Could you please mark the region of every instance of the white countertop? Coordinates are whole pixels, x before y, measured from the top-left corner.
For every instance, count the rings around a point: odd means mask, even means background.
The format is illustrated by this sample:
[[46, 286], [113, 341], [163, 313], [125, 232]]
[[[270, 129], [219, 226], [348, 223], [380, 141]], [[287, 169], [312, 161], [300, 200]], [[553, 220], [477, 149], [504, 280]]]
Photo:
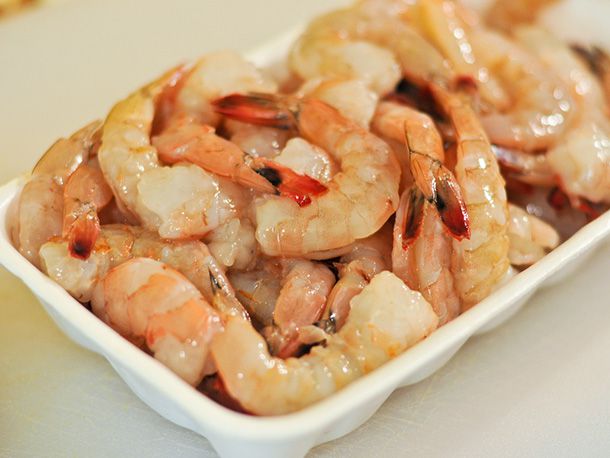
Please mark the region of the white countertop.
[[[586, 268], [557, 288], [540, 293], [513, 319], [493, 332], [470, 340], [442, 370], [419, 384], [396, 392], [369, 421], [347, 437], [313, 449], [310, 456], [610, 456], [610, 244], [593, 257]], [[70, 134], [86, 120], [102, 116], [112, 102], [177, 61], [219, 48], [246, 50], [336, 2], [317, 0], [214, 1], [70, 0], [0, 22], [0, 183], [31, 167], [47, 146], [60, 135]], [[74, 345], [54, 325], [24, 286], [0, 267], [0, 457], [109, 456], [197, 457], [216, 456], [206, 439], [166, 421], [136, 398], [103, 358]]]

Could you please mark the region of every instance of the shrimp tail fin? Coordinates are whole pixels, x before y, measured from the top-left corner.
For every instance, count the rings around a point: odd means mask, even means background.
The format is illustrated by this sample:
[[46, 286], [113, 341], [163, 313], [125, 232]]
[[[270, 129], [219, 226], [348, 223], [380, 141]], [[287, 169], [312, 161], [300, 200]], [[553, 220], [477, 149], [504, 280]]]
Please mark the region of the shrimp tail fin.
[[261, 166], [254, 170], [265, 178], [278, 189], [281, 195], [292, 198], [301, 207], [308, 206], [311, 202], [311, 197], [319, 195], [323, 193], [327, 190], [326, 186], [318, 181], [306, 175], [302, 175], [297, 173], [291, 169], [268, 159], [261, 158], [256, 161]]
[[433, 198], [433, 202], [439, 214], [444, 225], [453, 237], [458, 240], [469, 239], [471, 234], [469, 219], [465, 204], [461, 194], [460, 188], [454, 175], [445, 166], [441, 165], [434, 171], [435, 185], [434, 187], [435, 191]]
[[100, 230], [100, 223], [95, 206], [88, 205], [78, 214], [70, 225], [66, 235], [70, 255], [75, 258], [84, 260], [88, 259], [96, 243]]
[[419, 235], [422, 229], [423, 217], [424, 216], [423, 207], [426, 200], [423, 194], [418, 188], [414, 186], [408, 192], [406, 208], [406, 216], [403, 231], [403, 249], [407, 249]]
[[232, 94], [215, 100], [211, 103], [216, 112], [229, 118], [252, 124], [283, 129], [293, 129], [297, 126], [296, 117], [296, 109], [291, 107], [285, 100], [271, 94], [255, 93], [248, 94]]

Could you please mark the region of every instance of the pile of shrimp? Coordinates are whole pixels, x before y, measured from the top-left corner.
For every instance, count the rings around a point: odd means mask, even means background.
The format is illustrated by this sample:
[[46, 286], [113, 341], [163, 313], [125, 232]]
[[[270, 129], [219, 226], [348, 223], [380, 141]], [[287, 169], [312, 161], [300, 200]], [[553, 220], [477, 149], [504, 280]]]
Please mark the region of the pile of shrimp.
[[453, 0], [363, 0], [315, 19], [292, 47], [285, 61], [261, 70], [231, 51], [212, 53], [191, 64], [179, 66], [117, 103], [106, 117], [55, 143], [38, 162], [14, 206], [11, 231], [15, 246], [29, 260], [116, 331], [210, 397], [234, 409], [256, 415], [282, 415], [306, 407], [387, 362], [488, 297], [501, 284], [538, 260], [610, 205], [610, 61], [601, 49], [561, 41], [532, 23], [533, 10], [492, 8], [488, 21]]

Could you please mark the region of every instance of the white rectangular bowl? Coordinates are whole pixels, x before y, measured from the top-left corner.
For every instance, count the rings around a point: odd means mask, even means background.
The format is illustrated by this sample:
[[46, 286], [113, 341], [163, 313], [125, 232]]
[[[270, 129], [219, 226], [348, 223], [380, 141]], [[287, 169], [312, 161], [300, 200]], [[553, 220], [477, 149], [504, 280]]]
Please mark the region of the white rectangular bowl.
[[[445, 364], [471, 336], [491, 330], [516, 313], [539, 288], [551, 286], [567, 276], [586, 260], [591, 251], [610, 235], [610, 211], [593, 221], [539, 262], [515, 277], [479, 304], [398, 357], [326, 399], [299, 412], [279, 417], [254, 417], [234, 412], [221, 406], [198, 392], [157, 361], [131, 344], [99, 320], [58, 285], [34, 267], [12, 246], [7, 228], [7, 209], [24, 184], [26, 178], [17, 178], [0, 188], [0, 263], [17, 276], [31, 289], [61, 330], [78, 344], [104, 356], [138, 397], [168, 420], [205, 436], [222, 457], [295, 457], [305, 455], [310, 448], [345, 435], [366, 421], [397, 388], [416, 383], [431, 375]], [[260, 66], [272, 62], [284, 54], [297, 32], [292, 32], [248, 57]]]

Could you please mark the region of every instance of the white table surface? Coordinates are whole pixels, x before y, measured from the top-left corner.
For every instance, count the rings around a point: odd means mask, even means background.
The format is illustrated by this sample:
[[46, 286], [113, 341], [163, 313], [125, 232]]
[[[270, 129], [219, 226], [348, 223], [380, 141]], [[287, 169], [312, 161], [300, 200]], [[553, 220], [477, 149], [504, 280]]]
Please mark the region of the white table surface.
[[[346, 437], [313, 449], [310, 456], [610, 456], [610, 245], [605, 246], [581, 271], [557, 288], [537, 294], [520, 314], [493, 332], [470, 340], [442, 370], [420, 384], [396, 391], [371, 420]], [[337, 2], [318, 0], [213, 1], [69, 0], [0, 22], [0, 183], [29, 168], [58, 135], [70, 134], [86, 120], [102, 116], [114, 101], [179, 60], [220, 48], [246, 50]], [[0, 268], [0, 457], [108, 456], [195, 457], [216, 456], [206, 439], [166, 421], [136, 398], [103, 358], [80, 348], [61, 334], [22, 283]]]

